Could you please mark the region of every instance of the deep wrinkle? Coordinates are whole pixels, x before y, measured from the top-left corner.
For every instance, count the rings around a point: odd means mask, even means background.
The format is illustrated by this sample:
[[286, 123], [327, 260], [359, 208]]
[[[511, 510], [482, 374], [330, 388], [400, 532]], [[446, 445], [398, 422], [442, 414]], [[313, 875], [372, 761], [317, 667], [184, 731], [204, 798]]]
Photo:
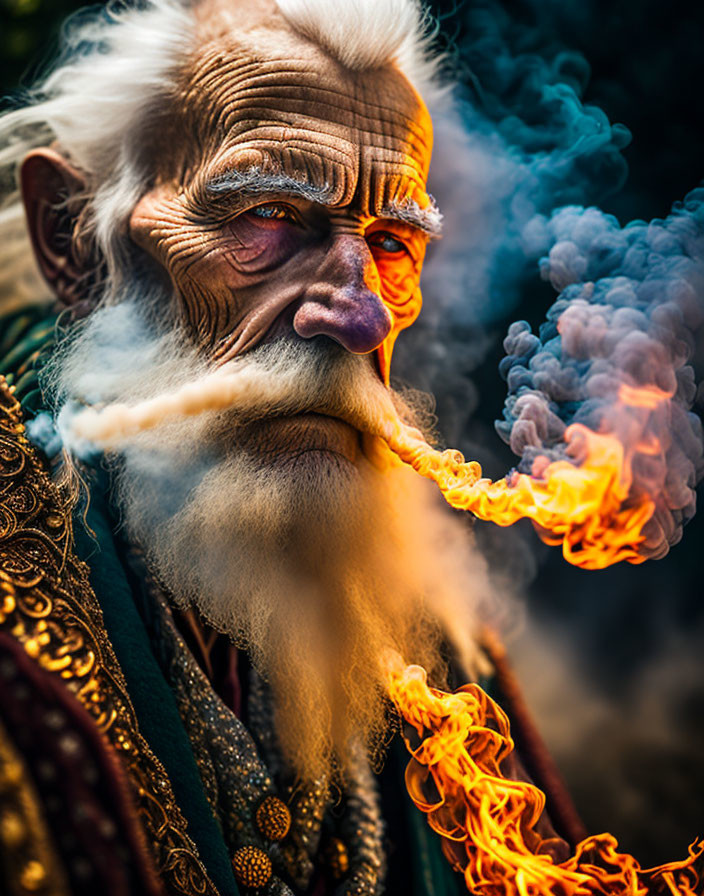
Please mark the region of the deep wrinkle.
[[[154, 186], [139, 201], [129, 221], [129, 234], [165, 271], [173, 285], [179, 313], [187, 329], [218, 364], [250, 350], [285, 327], [301, 338], [325, 335], [355, 353], [376, 353], [379, 375], [388, 382], [391, 353], [398, 333], [416, 319], [421, 307], [419, 279], [427, 241], [438, 232], [441, 216], [425, 189], [433, 134], [427, 109], [403, 75], [391, 65], [374, 71], [351, 72], [315, 45], [284, 30], [250, 39], [240, 30], [237, 40], [220, 32], [204, 42], [183, 77], [180, 113], [175, 116], [179, 132], [194, 136], [174, 142], [166, 128], [160, 159], [162, 170]], [[280, 203], [292, 209], [289, 219], [257, 217], [261, 205]]]

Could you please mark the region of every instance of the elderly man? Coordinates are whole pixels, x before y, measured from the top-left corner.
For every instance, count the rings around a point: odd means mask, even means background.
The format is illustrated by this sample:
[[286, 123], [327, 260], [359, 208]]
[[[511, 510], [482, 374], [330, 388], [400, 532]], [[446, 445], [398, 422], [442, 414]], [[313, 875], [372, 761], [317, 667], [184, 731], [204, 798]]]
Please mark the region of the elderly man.
[[[423, 425], [423, 402], [388, 391], [393, 342], [420, 312], [419, 279], [427, 242], [440, 235], [441, 215], [427, 189], [433, 135], [427, 104], [441, 100], [421, 14], [413, 0], [331, 3], [320, 0], [155, 0], [145, 6], [98, 13], [74, 26], [65, 55], [26, 105], [1, 120], [2, 164], [18, 176], [21, 194], [10, 195], [2, 214], [3, 261], [2, 412], [0, 775], [2, 872], [10, 893], [351, 894], [461, 892], [465, 884], [441, 856], [438, 840], [406, 798], [402, 781], [403, 756], [383, 691], [383, 659], [392, 651], [425, 666], [437, 682], [493, 674], [478, 640], [475, 609], [488, 590], [485, 571], [461, 522], [437, 506], [433, 490], [411, 470], [381, 455], [371, 426], [375, 393], [386, 392], [402, 416]], [[131, 433], [104, 452], [75, 433], [76, 410], [84, 405], [140, 402], [162, 408], [161, 426]], [[251, 378], [232, 407], [210, 404], [202, 383], [245, 364]]]

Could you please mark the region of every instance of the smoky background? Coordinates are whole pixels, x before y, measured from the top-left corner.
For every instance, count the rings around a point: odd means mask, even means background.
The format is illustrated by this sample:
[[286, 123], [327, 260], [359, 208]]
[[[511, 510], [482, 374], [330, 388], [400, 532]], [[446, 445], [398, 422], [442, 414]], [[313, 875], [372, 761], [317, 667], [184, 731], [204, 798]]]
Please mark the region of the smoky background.
[[[422, 326], [408, 333], [401, 355], [411, 378], [433, 389], [440, 429], [449, 444], [482, 463], [486, 475], [499, 478], [519, 461], [495, 433], [494, 422], [501, 418], [507, 387], [497, 371], [505, 353], [502, 343], [511, 322], [524, 319], [537, 331], [558, 293], [539, 276], [538, 258], [527, 256], [522, 235], [530, 217], [566, 204], [593, 205], [625, 223], [667, 217], [673, 204], [701, 184], [704, 109], [696, 94], [703, 75], [704, 8], [694, 3], [604, 2], [559, 3], [548, 0], [497, 3], [477, 1], [464, 3], [433, 3], [451, 59], [467, 88], [467, 124], [510, 147], [514, 166], [498, 154], [475, 181], [475, 191], [487, 182], [507, 199], [498, 211], [498, 236], [476, 241], [465, 226], [465, 248], [484, 277], [468, 273], [464, 313], [451, 301], [424, 334]], [[685, 528], [683, 540], [661, 560], [591, 572], [569, 566], [558, 549], [544, 546], [527, 523], [506, 530], [478, 522], [474, 528], [508, 596], [503, 629], [518, 676], [541, 731], [591, 832], [610, 831], [646, 865], [684, 857], [688, 844], [704, 830], [704, 616], [701, 551], [704, 517], [698, 514]], [[700, 330], [695, 341], [692, 361], [700, 383], [704, 375], [704, 349]], [[701, 418], [703, 406], [700, 387], [693, 409]]]
[[[473, 177], [506, 200], [492, 226], [496, 239], [475, 242], [477, 257], [467, 258], [468, 233], [458, 227], [452, 237], [472, 272], [465, 289], [451, 294], [448, 307], [428, 301], [423, 321], [399, 339], [398, 368], [404, 380], [434, 391], [440, 431], [445, 441], [481, 462], [487, 476], [500, 477], [518, 461], [494, 430], [506, 396], [506, 384], [497, 373], [509, 324], [523, 318], [537, 329], [557, 294], [539, 275], [537, 258], [527, 258], [518, 236], [531, 214], [566, 204], [595, 205], [625, 222], [662, 217], [704, 178], [704, 105], [700, 97], [703, 81], [704, 6], [694, 2], [551, 0], [435, 2], [429, 6], [440, 22], [439, 43], [447, 50], [450, 66], [464, 85], [467, 104], [482, 114], [464, 123], [479, 128], [488, 146], [495, 137], [517, 149], [523, 168], [495, 164]], [[704, 834], [704, 607], [702, 594], [704, 515], [697, 515], [685, 528], [683, 540], [662, 560], [590, 573], [567, 565], [557, 549], [543, 546], [528, 524], [505, 530], [478, 522], [476, 532], [508, 597], [503, 625], [510, 651], [531, 708], [590, 832], [610, 831], [646, 865], [683, 858], [689, 841]], [[29, 82], [55, 50], [61, 21], [82, 4], [60, 0], [0, 0], [0, 76], [5, 97]], [[693, 358], [699, 381], [704, 377], [704, 347], [699, 338]], [[694, 410], [701, 416], [704, 405], [700, 389]], [[460, 199], [463, 171], [454, 171]], [[482, 220], [486, 209], [479, 206], [474, 220]]]

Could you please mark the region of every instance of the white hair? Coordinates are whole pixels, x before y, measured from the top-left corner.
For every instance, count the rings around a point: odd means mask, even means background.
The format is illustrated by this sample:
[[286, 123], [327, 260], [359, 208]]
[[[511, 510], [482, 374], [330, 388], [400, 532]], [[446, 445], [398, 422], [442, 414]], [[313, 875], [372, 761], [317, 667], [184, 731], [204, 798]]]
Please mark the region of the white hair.
[[[330, 763], [332, 746], [344, 760], [353, 741], [379, 747], [385, 730], [382, 659], [391, 649], [439, 674], [445, 666], [440, 641], [447, 637], [467, 675], [476, 675], [485, 665], [476, 642], [476, 620], [490, 611], [492, 599], [487, 567], [462, 519], [448, 511], [432, 484], [405, 465], [389, 465], [362, 450], [352, 463], [331, 451], [303, 451], [295, 432], [282, 436], [289, 423], [314, 406], [339, 419], [348, 419], [352, 408], [362, 431], [370, 432], [388, 398], [368, 360], [328, 340], [281, 339], [254, 347], [241, 362], [252, 373], [246, 401], [228, 410], [212, 408], [127, 437], [103, 462], [113, 468], [113, 492], [127, 536], [144, 551], [150, 567], [179, 607], [195, 606], [208, 622], [243, 646], [260, 673], [271, 682], [276, 704], [275, 721], [282, 747], [302, 777], [318, 777]], [[213, 369], [178, 329], [164, 330], [150, 323], [149, 305], [161, 302], [135, 279], [129, 300], [98, 309], [77, 325], [50, 362], [49, 374], [60, 411], [58, 419], [62, 437], [77, 405], [97, 402], [128, 403], [194, 388]], [[414, 418], [406, 396], [393, 397], [406, 419]], [[77, 454], [95, 449], [69, 438], [63, 445]]]
[[[18, 171], [29, 149], [56, 144], [62, 153], [87, 176], [86, 221], [98, 254], [107, 264], [104, 299], [114, 298], [120, 288], [129, 244], [126, 234], [127, 217], [148, 185], [152, 172], [143, 156], [143, 137], [155, 110], [163, 110], [174, 87], [174, 75], [183, 67], [198, 37], [193, 11], [198, 0], [148, 0], [141, 6], [110, 5], [97, 11], [79, 13], [65, 27], [63, 52], [50, 73], [26, 93], [26, 104], [0, 116], [0, 183], [6, 196], [0, 207], [0, 309], [49, 299], [48, 289], [39, 275], [29, 241], [18, 186]], [[389, 62], [396, 64], [420, 92], [429, 90], [434, 72], [428, 48], [427, 21], [416, 0], [275, 0], [290, 25], [353, 69], [374, 68]]]
[[278, 7], [291, 26], [321, 46], [350, 69], [361, 70], [378, 68], [393, 62], [422, 95], [434, 89], [437, 70], [438, 56], [431, 54], [430, 47], [436, 30], [431, 25], [432, 20], [417, 0], [276, 0]]
[[19, 168], [30, 148], [56, 144], [62, 153], [86, 175], [91, 226], [97, 247], [108, 266], [108, 281], [117, 284], [124, 239], [121, 228], [143, 189], [149, 175], [140, 161], [140, 137], [150, 113], [170, 89], [172, 74], [191, 47], [194, 29], [191, 16], [182, 5], [172, 0], [151, 0], [146, 8], [113, 7], [90, 14], [81, 14], [69, 22], [64, 32], [64, 48], [58, 63], [44, 80], [30, 90], [27, 104], [0, 117], [0, 169], [15, 182], [0, 211], [0, 302], [42, 301], [48, 292], [37, 273], [28, 239], [17, 185]]

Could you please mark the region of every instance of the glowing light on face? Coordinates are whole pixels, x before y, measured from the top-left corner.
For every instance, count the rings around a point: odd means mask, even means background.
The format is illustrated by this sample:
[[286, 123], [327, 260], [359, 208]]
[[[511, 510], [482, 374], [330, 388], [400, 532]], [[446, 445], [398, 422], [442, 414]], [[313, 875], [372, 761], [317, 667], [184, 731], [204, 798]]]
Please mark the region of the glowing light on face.
[[[371, 225], [368, 238], [381, 279], [380, 295], [392, 318], [392, 329], [377, 351], [380, 370], [385, 384], [389, 382], [391, 358], [396, 340], [400, 332], [411, 325], [419, 316], [423, 304], [419, 281], [428, 238], [415, 228], [407, 227], [401, 241], [402, 251], [382, 253], [375, 251], [375, 236], [381, 225]], [[426, 141], [417, 159], [407, 159], [402, 167], [408, 168], [418, 164], [427, 179], [432, 150], [432, 123], [427, 109], [421, 101], [417, 113], [417, 126], [420, 132], [426, 135]], [[427, 212], [431, 209], [432, 200], [422, 188], [397, 205], [402, 208], [408, 202]]]
[[404, 667], [399, 656], [389, 661], [388, 690], [395, 707], [416, 737], [403, 736], [412, 759], [406, 771], [406, 784], [414, 804], [427, 815], [429, 826], [441, 836], [443, 851], [455, 871], [462, 872], [469, 892], [483, 896], [645, 896], [658, 893], [673, 896], [699, 896], [702, 887], [701, 862], [704, 857], [704, 841], [691, 845], [687, 859], [644, 870], [633, 856], [618, 851], [617, 839], [605, 832], [579, 842], [572, 857], [558, 864], [550, 853], [551, 841], [542, 839], [535, 829], [545, 805], [545, 795], [531, 783], [504, 778], [500, 764], [514, 750], [506, 715], [478, 685], [470, 684], [451, 694], [428, 687], [426, 672], [419, 666]]
[[[389, 382], [391, 359], [394, 346], [400, 332], [411, 325], [421, 312], [422, 298], [419, 284], [420, 272], [425, 252], [425, 237], [411, 228], [397, 228], [396, 235], [389, 233], [382, 221], [371, 225], [366, 234], [375, 264], [374, 281], [368, 284], [372, 290], [378, 293], [391, 316], [392, 324], [391, 330], [377, 350], [380, 373], [385, 384]], [[399, 238], [398, 229], [402, 230], [403, 239]]]
[[[231, 44], [222, 35], [210, 45], [207, 41], [193, 66], [179, 121], [178, 133], [203, 133], [195, 145], [174, 139], [176, 159], [163, 152], [164, 175], [138, 202], [129, 221], [130, 238], [164, 268], [174, 286], [178, 316], [207, 355], [222, 364], [276, 337], [329, 337], [354, 354], [377, 355], [380, 378], [388, 384], [392, 350], [399, 332], [416, 320], [421, 306], [419, 283], [427, 240], [439, 234], [441, 216], [425, 190], [432, 149], [432, 126], [429, 113], [415, 90], [394, 67], [362, 72], [349, 71], [313, 46], [302, 42], [293, 60], [272, 47], [271, 58], [262, 59], [262, 48]], [[257, 65], [241, 66], [241, 59], [255, 57]]]

